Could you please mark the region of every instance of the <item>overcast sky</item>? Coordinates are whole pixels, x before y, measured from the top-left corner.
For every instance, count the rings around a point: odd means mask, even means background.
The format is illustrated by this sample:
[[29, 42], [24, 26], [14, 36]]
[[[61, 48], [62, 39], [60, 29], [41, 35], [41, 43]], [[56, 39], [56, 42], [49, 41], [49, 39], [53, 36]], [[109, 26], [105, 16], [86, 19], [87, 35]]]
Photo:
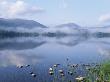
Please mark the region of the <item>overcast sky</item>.
[[55, 25], [65, 23], [73, 22], [78, 24], [82, 26], [92, 26], [104, 24], [106, 23], [106, 24], [110, 23], [110, 0], [0, 0], [0, 17], [3, 18], [19, 18], [32, 19], [37, 21], [43, 24], [48, 25]]

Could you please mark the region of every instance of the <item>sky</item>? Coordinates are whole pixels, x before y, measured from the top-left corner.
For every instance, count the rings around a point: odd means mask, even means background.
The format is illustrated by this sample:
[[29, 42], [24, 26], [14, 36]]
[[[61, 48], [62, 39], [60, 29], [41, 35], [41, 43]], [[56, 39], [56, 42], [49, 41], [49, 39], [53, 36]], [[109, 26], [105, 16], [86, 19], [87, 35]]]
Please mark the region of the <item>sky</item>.
[[81, 26], [91, 26], [106, 25], [110, 25], [110, 0], [0, 0], [0, 18], [17, 18], [28, 19], [35, 20], [45, 25], [57, 25], [67, 23], [75, 23]]

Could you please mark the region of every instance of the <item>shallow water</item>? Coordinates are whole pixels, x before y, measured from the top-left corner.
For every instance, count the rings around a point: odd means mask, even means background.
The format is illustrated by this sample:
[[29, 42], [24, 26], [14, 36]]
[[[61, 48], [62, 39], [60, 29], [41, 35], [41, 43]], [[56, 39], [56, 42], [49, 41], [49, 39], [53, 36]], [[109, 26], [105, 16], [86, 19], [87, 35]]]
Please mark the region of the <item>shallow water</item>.
[[[53, 64], [57, 64], [57, 63], [65, 65], [66, 63], [66, 59], [68, 58], [71, 63], [79, 64], [88, 63], [95, 63], [104, 61], [107, 59], [109, 59], [110, 51], [110, 38], [101, 38], [82, 36], [75, 36], [57, 37], [42, 37], [38, 36], [40, 37], [32, 37], [6, 38], [1, 38], [0, 41], [0, 82], [48, 82], [52, 79], [48, 76], [48, 68], [52, 66]], [[37, 77], [35, 78], [32, 77], [29, 73], [33, 71], [36, 75], [37, 73]], [[25, 66], [26, 65], [30, 65], [29, 67], [17, 68], [18, 64], [20, 67], [21, 65]]]

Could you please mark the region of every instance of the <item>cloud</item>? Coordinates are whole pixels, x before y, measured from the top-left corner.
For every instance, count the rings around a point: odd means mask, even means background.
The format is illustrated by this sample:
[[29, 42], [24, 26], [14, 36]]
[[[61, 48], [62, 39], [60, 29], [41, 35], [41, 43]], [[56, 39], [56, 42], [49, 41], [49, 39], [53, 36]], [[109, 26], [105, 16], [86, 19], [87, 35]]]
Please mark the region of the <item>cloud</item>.
[[110, 13], [102, 15], [99, 17], [99, 21], [102, 22], [110, 22]]
[[0, 12], [0, 16], [7, 17], [14, 17], [26, 15], [35, 15], [36, 13], [40, 13], [44, 11], [44, 9], [33, 5], [31, 5], [21, 0], [18, 0], [14, 2], [10, 2], [5, 0], [6, 1], [2, 0], [1, 1], [0, 6], [1, 4]]
[[68, 5], [66, 1], [67, 0], [59, 0], [62, 2], [59, 4], [61, 8], [65, 8], [64, 9], [68, 7]]

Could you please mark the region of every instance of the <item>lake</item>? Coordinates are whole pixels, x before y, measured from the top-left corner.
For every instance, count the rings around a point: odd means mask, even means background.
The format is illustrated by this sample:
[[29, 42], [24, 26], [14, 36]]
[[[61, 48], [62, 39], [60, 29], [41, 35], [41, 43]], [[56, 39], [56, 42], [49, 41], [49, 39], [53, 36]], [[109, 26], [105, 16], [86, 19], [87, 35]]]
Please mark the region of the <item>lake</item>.
[[[57, 64], [61, 64], [64, 66], [66, 65], [66, 61], [68, 58], [70, 62], [76, 64], [82, 64], [87, 63], [85, 64], [92, 63], [99, 63], [109, 59], [110, 51], [110, 39], [109, 37], [105, 37], [97, 38], [99, 37], [81, 36], [74, 36], [56, 37], [45, 37], [40, 36], [36, 37], [23, 37], [5, 38], [0, 38], [0, 82], [51, 82], [51, 78], [48, 73], [48, 70], [52, 65]], [[29, 72], [33, 72], [37, 75], [36, 78], [32, 77]], [[16, 66], [23, 66], [23, 68], [19, 68]], [[30, 66], [27, 66], [28, 65]]]

